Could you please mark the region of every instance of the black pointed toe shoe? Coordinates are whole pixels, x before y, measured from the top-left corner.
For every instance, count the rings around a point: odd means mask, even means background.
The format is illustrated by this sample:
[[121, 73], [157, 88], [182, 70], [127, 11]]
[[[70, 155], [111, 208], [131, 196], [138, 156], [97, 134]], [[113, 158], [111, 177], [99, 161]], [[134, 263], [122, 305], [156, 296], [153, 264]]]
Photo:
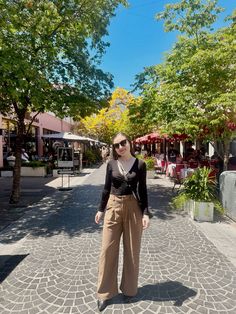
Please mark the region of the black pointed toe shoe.
[[123, 299], [124, 303], [129, 303], [133, 301], [131, 300], [135, 297], [131, 296], [123, 295]]
[[101, 312], [106, 308], [109, 302], [107, 301], [109, 300], [97, 300], [98, 310]]

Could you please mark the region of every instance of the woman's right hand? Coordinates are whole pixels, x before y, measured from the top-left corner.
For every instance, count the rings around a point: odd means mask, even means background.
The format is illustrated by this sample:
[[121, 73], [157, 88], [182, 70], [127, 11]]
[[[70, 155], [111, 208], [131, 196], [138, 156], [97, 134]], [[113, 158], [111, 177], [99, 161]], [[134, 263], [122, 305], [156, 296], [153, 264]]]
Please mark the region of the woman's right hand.
[[104, 214], [103, 212], [99, 211], [98, 211], [95, 216], [95, 221], [98, 225], [101, 220]]

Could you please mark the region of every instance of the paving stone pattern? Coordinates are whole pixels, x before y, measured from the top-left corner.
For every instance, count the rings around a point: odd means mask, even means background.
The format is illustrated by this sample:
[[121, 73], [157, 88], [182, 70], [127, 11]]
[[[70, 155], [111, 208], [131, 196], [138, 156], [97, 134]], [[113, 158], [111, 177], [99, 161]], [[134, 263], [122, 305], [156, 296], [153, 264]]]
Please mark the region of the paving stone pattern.
[[[0, 237], [2, 243], [9, 244], [21, 240], [18, 247], [0, 269], [0, 314], [21, 314], [84, 313], [88, 314], [97, 313], [96, 296], [97, 269], [101, 240], [102, 225], [97, 226], [94, 222], [94, 216], [99, 202], [104, 181], [105, 164], [99, 169], [93, 172], [82, 185], [68, 192], [57, 192], [50, 198], [46, 198], [17, 222], [2, 231]], [[142, 246], [138, 295], [128, 304], [123, 304], [121, 294], [115, 297], [103, 313], [131, 313], [182, 313], [211, 314], [215, 313], [236, 314], [236, 269], [214, 246], [191, 221], [188, 217], [169, 210], [169, 202], [171, 195], [171, 187], [161, 179], [149, 180], [149, 193], [150, 205], [154, 213], [150, 228], [144, 232]], [[120, 265], [122, 262], [122, 248], [121, 246]], [[118, 273], [120, 280], [121, 266]]]

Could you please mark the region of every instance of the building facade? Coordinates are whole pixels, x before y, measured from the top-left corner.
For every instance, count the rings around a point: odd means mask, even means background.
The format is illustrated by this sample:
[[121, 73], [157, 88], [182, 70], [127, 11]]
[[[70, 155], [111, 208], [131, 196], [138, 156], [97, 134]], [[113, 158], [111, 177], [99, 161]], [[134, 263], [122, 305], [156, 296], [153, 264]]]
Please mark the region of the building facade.
[[[26, 137], [23, 145], [26, 150], [31, 151], [38, 155], [40, 157], [45, 154], [45, 144], [42, 138], [43, 135], [48, 134], [59, 132], [68, 132], [72, 131], [74, 123], [72, 118], [68, 118], [62, 119], [58, 118], [52, 113], [40, 113], [37, 117], [30, 128], [29, 136]], [[16, 124], [14, 120], [10, 116], [6, 117], [0, 114], [0, 167], [3, 167], [5, 158], [10, 151], [14, 151], [16, 135]], [[30, 122], [30, 114], [26, 117], [25, 122], [26, 124]]]

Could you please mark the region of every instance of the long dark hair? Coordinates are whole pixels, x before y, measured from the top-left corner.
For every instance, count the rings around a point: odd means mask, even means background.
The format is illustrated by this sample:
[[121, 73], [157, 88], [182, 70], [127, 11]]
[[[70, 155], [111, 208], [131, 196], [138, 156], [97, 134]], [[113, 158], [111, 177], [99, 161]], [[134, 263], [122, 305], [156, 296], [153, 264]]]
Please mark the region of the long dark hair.
[[115, 138], [119, 135], [120, 135], [126, 138], [127, 142], [128, 141], [130, 145], [130, 151], [131, 155], [135, 157], [134, 150], [133, 152], [133, 147], [132, 143], [130, 139], [127, 135], [128, 134], [126, 134], [122, 132], [118, 132], [117, 134], [112, 137], [112, 155], [113, 159], [117, 160], [120, 155], [118, 154], [117, 153], [115, 148], [114, 147], [113, 143]]

